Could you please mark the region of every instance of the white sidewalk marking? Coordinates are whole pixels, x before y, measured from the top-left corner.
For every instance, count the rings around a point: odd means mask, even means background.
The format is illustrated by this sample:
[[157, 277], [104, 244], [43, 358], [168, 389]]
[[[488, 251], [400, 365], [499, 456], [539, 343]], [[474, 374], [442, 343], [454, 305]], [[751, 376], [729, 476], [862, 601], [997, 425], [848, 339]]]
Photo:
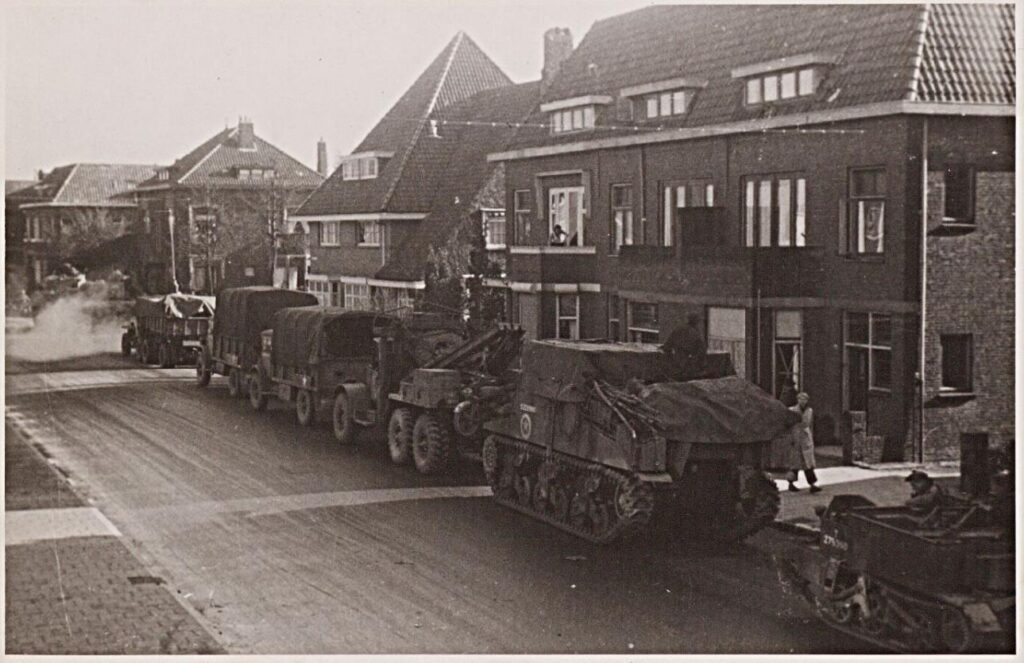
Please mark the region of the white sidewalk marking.
[[95, 507], [75, 507], [56, 509], [38, 509], [5, 511], [5, 546], [17, 545], [45, 540], [90, 536], [120, 536], [120, 531]]
[[131, 384], [149, 382], [175, 382], [192, 380], [195, 374], [193, 368], [176, 368], [172, 369], [135, 369], [72, 371], [48, 373], [18, 374], [4, 376], [7, 396], [15, 395], [121, 386]]

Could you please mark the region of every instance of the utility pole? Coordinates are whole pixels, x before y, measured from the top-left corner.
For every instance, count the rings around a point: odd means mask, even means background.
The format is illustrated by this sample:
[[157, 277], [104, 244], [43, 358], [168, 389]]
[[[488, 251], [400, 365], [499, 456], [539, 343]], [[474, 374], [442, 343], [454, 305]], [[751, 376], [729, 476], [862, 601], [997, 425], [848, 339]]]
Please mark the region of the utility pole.
[[173, 207], [167, 210], [168, 225], [170, 238], [171, 270], [172, 281], [175, 294], [181, 291], [178, 283], [176, 269], [174, 226], [175, 221]]

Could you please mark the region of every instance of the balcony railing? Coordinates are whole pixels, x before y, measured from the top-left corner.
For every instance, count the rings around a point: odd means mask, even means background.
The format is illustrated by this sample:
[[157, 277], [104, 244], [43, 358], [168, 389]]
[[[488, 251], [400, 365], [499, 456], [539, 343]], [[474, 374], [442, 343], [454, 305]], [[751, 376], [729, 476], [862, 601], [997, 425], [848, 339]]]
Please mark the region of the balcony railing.
[[510, 280], [538, 283], [588, 283], [597, 281], [597, 263], [595, 247], [527, 246], [511, 246], [508, 251], [507, 273]]

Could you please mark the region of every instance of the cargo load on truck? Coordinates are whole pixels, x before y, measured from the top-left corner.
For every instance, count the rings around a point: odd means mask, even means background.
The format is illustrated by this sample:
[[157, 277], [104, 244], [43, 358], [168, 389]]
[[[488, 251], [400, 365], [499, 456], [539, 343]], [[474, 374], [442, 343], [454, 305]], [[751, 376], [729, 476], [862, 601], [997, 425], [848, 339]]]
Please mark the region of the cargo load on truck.
[[763, 471], [772, 439], [788, 431], [800, 417], [754, 385], [735, 376], [726, 355], [709, 355], [708, 366], [717, 367], [719, 375], [689, 382], [655, 345], [568, 341], [530, 341], [523, 348], [522, 368], [510, 415], [484, 424], [489, 434], [482, 451], [484, 471], [499, 502], [589, 540], [601, 543], [644, 528], [656, 510], [683, 528], [718, 539], [739, 539], [772, 522], [780, 502], [775, 484]]
[[144, 296], [136, 298], [133, 305], [133, 317], [122, 337], [122, 354], [127, 357], [134, 351], [142, 363], [152, 364], [157, 363], [162, 367], [172, 367], [180, 363], [195, 361], [207, 334], [215, 312], [215, 300], [211, 297], [179, 293], [158, 296]]

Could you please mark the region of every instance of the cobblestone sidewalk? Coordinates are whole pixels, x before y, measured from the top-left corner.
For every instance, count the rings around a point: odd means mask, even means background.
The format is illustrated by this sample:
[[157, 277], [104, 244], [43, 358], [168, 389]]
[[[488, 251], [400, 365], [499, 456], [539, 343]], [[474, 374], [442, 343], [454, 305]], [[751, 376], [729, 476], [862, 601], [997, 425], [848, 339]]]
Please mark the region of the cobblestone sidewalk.
[[[116, 536], [63, 537], [5, 546], [6, 570], [6, 654], [212, 654], [225, 653], [219, 644], [175, 598], [160, 578], [153, 577]], [[10, 426], [5, 426], [5, 507], [6, 511], [80, 507], [83, 503], [60, 474]]]

